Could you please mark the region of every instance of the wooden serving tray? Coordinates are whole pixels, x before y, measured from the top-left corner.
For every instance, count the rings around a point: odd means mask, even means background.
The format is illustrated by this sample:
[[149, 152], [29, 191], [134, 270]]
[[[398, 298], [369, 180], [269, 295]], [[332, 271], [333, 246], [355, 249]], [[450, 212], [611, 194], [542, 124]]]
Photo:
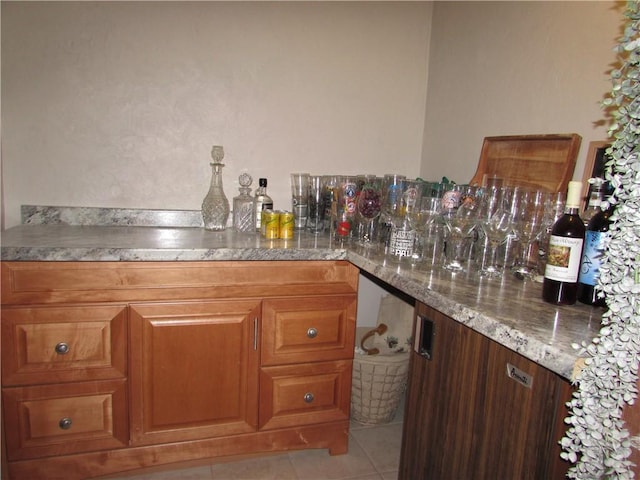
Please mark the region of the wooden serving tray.
[[473, 185], [482, 185], [485, 174], [489, 177], [494, 176], [504, 179], [504, 185], [518, 186], [555, 192], [562, 192], [567, 190], [568, 182], [572, 179], [581, 141], [581, 137], [577, 134], [550, 134], [546, 135], [530, 135], [485, 137], [482, 148], [477, 170], [470, 182]]

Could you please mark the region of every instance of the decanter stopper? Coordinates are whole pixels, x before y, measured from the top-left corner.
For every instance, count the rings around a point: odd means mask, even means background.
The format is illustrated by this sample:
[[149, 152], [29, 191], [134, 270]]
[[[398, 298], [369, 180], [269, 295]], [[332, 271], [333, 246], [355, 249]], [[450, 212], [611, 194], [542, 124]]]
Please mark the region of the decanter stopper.
[[224, 152], [223, 147], [213, 145], [211, 152], [211, 156], [213, 160], [210, 164], [212, 168], [212, 174], [210, 188], [202, 203], [202, 215], [205, 229], [213, 231], [221, 231], [226, 229], [227, 222], [230, 212], [229, 207], [229, 203], [224, 193], [223, 189], [222, 172]]

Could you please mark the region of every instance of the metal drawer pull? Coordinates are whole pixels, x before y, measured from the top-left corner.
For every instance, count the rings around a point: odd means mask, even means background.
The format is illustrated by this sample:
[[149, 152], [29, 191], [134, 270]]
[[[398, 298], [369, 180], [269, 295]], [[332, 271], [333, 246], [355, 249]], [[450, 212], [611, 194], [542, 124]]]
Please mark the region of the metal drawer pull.
[[307, 403], [311, 403], [314, 401], [314, 397], [313, 393], [309, 392], [304, 395], [304, 401]]
[[55, 350], [57, 354], [63, 355], [68, 353], [70, 349], [69, 345], [68, 344], [64, 342], [60, 342], [55, 346]]
[[72, 425], [72, 421], [71, 418], [67, 417], [63, 417], [59, 422], [59, 427], [64, 430], [66, 430], [70, 429]]
[[318, 334], [318, 332], [316, 328], [310, 327], [307, 332], [307, 337], [312, 339], [316, 337]]

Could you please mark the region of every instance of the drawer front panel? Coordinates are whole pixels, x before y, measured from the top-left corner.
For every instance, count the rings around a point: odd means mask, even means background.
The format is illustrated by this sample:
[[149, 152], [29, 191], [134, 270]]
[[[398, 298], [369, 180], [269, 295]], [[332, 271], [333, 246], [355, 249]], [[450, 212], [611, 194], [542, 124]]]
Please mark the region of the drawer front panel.
[[179, 262], [99, 262], [99, 269], [94, 262], [4, 262], [0, 264], [2, 297], [2, 304], [19, 304], [83, 302], [126, 302], [156, 300], [164, 301], [184, 299], [241, 298], [254, 297], [357, 293], [359, 269], [345, 260], [331, 261], [314, 261], [216, 261], [213, 267], [209, 261]]
[[16, 460], [89, 451], [99, 449], [125, 447], [128, 443], [128, 417], [126, 403], [126, 384], [124, 380], [90, 382], [75, 384], [35, 387], [19, 387], [3, 389], [3, 405], [6, 430], [12, 434], [7, 436], [7, 452], [9, 460]]
[[2, 310], [2, 336], [3, 340], [2, 363], [3, 385], [44, 384], [77, 381], [126, 377], [126, 325], [127, 311], [125, 305], [105, 306], [6, 308]]
[[260, 381], [260, 429], [271, 429], [349, 419], [352, 360], [335, 361], [294, 366], [265, 367], [261, 370]]
[[353, 295], [341, 295], [341, 296], [285, 298], [265, 300], [263, 308], [263, 338], [262, 365], [296, 364], [302, 362], [323, 361], [353, 358], [357, 297]]

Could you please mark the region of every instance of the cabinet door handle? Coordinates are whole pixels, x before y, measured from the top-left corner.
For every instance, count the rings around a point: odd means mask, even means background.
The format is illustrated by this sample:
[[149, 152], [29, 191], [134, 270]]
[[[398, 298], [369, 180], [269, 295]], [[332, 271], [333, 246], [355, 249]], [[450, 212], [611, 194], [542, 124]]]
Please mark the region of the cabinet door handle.
[[258, 346], [258, 319], [256, 316], [254, 319], [254, 342], [253, 346], [254, 350], [257, 350]]
[[426, 359], [430, 361], [433, 357], [435, 330], [435, 326], [433, 321], [426, 317], [421, 315], [417, 315], [416, 324], [414, 350], [416, 352]]
[[55, 352], [58, 354], [63, 355], [68, 353], [70, 349], [70, 348], [68, 344], [64, 342], [59, 342], [55, 347]]
[[304, 396], [304, 402], [307, 403], [311, 403], [314, 401], [314, 397], [313, 393], [309, 392], [306, 392]]
[[63, 417], [65, 418], [60, 419], [59, 424], [59, 428], [65, 430], [66, 430], [70, 429], [72, 425], [72, 421], [71, 418], [67, 417]]
[[316, 328], [312, 327], [307, 330], [307, 337], [311, 339], [315, 338], [318, 334], [318, 332]]

